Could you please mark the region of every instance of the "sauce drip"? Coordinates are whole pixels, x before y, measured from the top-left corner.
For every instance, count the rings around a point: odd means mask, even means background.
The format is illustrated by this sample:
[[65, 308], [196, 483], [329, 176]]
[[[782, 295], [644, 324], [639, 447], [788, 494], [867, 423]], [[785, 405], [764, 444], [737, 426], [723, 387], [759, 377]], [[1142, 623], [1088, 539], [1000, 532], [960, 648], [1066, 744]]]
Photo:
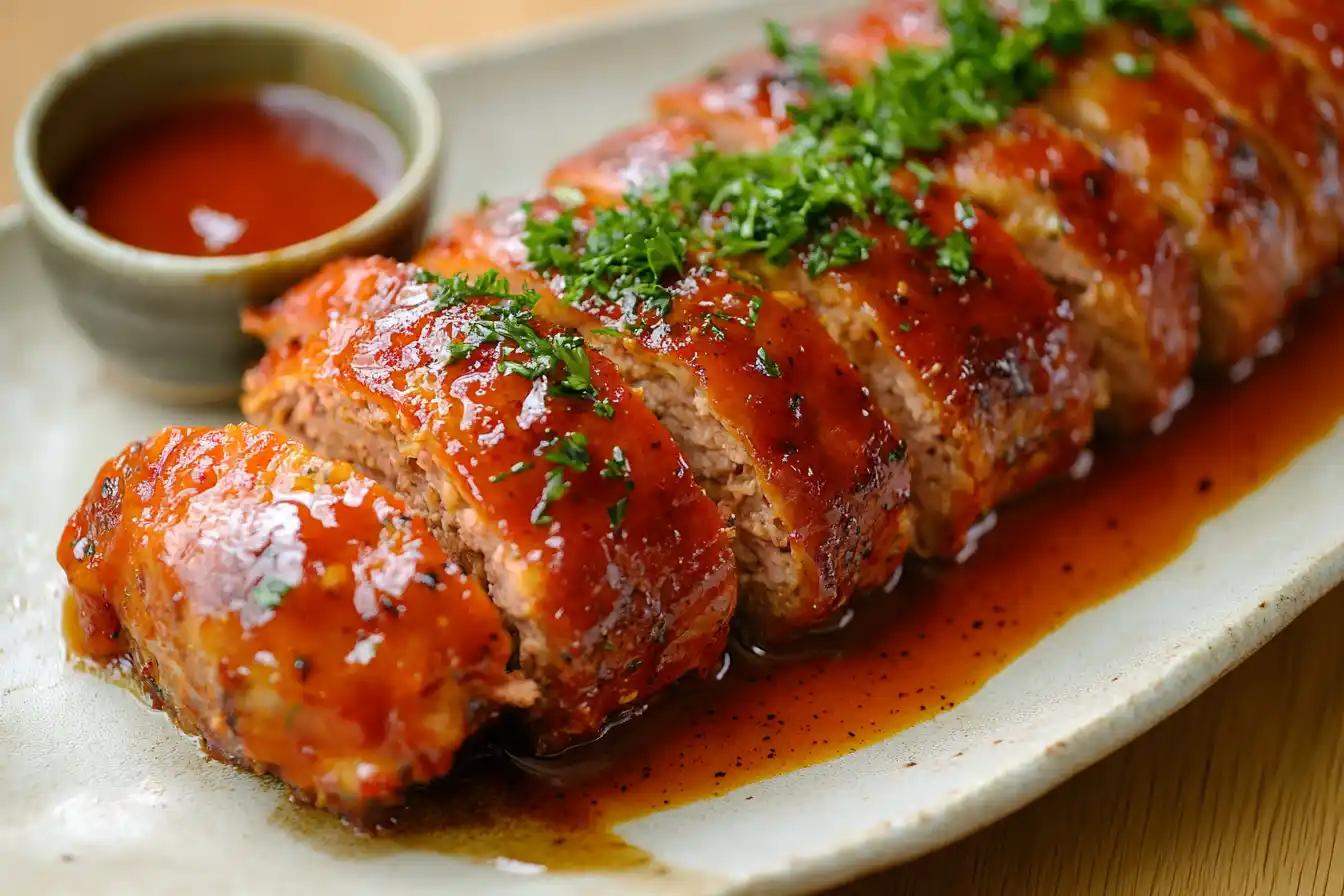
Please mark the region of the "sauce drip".
[[61, 190], [62, 199], [75, 214], [104, 235], [139, 248], [186, 256], [239, 255], [273, 250], [320, 236], [362, 215], [395, 185], [404, 168], [404, 153], [390, 130], [370, 113], [328, 95], [299, 85], [275, 84], [249, 91], [200, 96], [146, 117], [114, 135], [79, 164]]
[[1263, 361], [1250, 379], [1240, 384], [1201, 383], [1196, 399], [1162, 435], [1098, 443], [1094, 467], [1085, 478], [1048, 486], [1002, 511], [999, 525], [982, 539], [978, 552], [962, 565], [912, 564], [893, 595], [872, 595], [856, 605], [850, 624], [782, 654], [762, 654], [739, 645], [722, 680], [681, 685], [646, 713], [597, 742], [550, 759], [515, 758], [500, 750], [461, 762], [451, 779], [414, 795], [392, 837], [358, 838], [327, 813], [281, 806], [274, 822], [339, 855], [379, 855], [398, 850], [428, 850], [560, 869], [628, 867], [648, 858], [611, 833], [612, 826], [639, 815], [726, 793], [745, 784], [841, 756], [897, 733], [965, 700], [999, 670], [1075, 614], [1107, 600], [1162, 567], [1188, 547], [1200, 525], [1267, 481], [1344, 418], [1344, 391], [1335, 387], [1344, 339], [1344, 304], [1336, 294], [1314, 304], [1294, 321], [1295, 334], [1282, 355]]

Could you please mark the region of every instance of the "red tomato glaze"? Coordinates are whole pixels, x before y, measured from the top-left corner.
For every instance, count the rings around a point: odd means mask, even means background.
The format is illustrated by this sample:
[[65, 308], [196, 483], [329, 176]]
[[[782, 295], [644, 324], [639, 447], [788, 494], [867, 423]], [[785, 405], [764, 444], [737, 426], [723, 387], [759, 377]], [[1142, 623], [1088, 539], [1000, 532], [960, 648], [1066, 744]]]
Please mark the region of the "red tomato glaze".
[[272, 250], [320, 236], [358, 217], [394, 186], [404, 167], [404, 152], [391, 131], [369, 112], [317, 91], [297, 85], [278, 84], [201, 96], [172, 106], [131, 123], [85, 157], [59, 191], [67, 207], [96, 230], [116, 240], [152, 251], [189, 256], [239, 255]]

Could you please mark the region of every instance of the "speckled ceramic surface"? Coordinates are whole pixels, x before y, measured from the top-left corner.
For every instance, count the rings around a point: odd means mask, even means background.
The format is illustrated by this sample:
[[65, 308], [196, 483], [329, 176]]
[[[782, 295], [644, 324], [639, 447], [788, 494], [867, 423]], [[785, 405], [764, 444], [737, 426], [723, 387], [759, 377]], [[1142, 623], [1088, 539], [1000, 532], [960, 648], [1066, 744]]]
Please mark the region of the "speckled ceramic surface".
[[[1140, 733], [1182, 705], [1284, 626], [1344, 573], [1344, 425], [1237, 507], [1205, 524], [1191, 548], [1157, 576], [1064, 625], [954, 710], [856, 754], [620, 827], [619, 834], [656, 856], [657, 865], [618, 874], [546, 874], [525, 866], [469, 862], [411, 848], [366, 855], [334, 853], [277, 821], [282, 795], [254, 779], [202, 759], [194, 745], [124, 691], [67, 669], [59, 637], [60, 575], [51, 554], [62, 523], [103, 458], [158, 426], [190, 417], [137, 399], [110, 383], [92, 354], [60, 319], [21, 222], [11, 213], [0, 224], [0, 621], [0, 892], [178, 894], [190, 890], [267, 896], [297, 892], [408, 894], [701, 894], [803, 892], [920, 854], [996, 820]], [[783, 15], [814, 6], [802, 1], [731, 7], [710, 17], [691, 11], [586, 30], [464, 58], [426, 60], [448, 117], [450, 189], [440, 212], [470, 202], [480, 190], [501, 192], [533, 185], [550, 160], [640, 113], [651, 88], [755, 38], [761, 12]]]

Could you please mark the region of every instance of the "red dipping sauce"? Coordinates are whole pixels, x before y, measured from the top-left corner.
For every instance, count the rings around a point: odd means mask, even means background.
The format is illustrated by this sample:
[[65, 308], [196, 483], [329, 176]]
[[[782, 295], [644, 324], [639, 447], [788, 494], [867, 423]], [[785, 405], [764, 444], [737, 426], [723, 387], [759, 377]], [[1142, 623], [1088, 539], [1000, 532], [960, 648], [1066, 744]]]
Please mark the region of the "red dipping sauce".
[[388, 127], [365, 110], [304, 86], [280, 84], [198, 97], [136, 121], [90, 153], [74, 171], [60, 193], [67, 207], [99, 232], [118, 241], [151, 251], [190, 256], [239, 255], [273, 250], [314, 238], [344, 225], [369, 209], [396, 184], [406, 166], [403, 149]]

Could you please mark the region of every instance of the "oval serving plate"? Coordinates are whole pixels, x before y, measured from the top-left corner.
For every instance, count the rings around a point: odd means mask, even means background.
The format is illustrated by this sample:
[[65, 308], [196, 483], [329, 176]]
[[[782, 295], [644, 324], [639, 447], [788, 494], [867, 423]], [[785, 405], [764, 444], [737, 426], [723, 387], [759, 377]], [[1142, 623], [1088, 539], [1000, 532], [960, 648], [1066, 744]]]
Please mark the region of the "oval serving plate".
[[[0, 855], [8, 891], [104, 893], [132, 883], [137, 894], [175, 893], [209, 879], [215, 893], [277, 894], [312, 888], [329, 892], [548, 894], [704, 894], [804, 892], [927, 852], [1002, 817], [1148, 729], [1204, 690], [1344, 576], [1344, 424], [1253, 494], [1202, 527], [1193, 545], [1162, 571], [1103, 605], [1072, 618], [953, 710], [848, 756], [619, 826], [616, 832], [656, 861], [621, 872], [554, 873], [509, 861], [476, 862], [412, 848], [343, 855], [276, 821], [283, 796], [273, 787], [209, 761], [162, 716], [145, 710], [132, 694], [68, 667], [60, 638], [61, 576], [53, 558], [54, 540], [99, 463], [126, 443], [170, 422], [220, 422], [226, 417], [154, 406], [116, 387], [59, 315], [16, 211], [0, 214], [0, 650]], [[761, 18], [816, 12], [809, 0], [757, 1], [631, 15], [459, 56], [423, 58], [448, 119], [450, 183], [439, 212], [467, 206], [479, 194], [525, 190], [563, 153], [642, 114], [650, 91], [758, 38]]]

